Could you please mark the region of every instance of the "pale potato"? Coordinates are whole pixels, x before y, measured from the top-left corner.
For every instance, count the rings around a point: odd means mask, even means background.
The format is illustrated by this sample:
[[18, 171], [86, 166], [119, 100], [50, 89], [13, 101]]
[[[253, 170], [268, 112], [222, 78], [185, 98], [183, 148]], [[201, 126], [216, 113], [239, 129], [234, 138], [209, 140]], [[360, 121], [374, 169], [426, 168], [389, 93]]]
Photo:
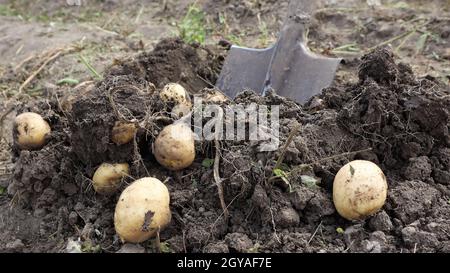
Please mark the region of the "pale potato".
[[161, 231], [171, 222], [170, 199], [169, 191], [166, 186], [159, 180], [155, 178], [148, 177], [137, 180], [124, 190], [121, 195], [116, 206], [114, 217], [115, 230], [123, 242], [136, 243], [141, 243], [157, 235], [158, 229]]
[[183, 123], [179, 123], [170, 125], [164, 128], [158, 136], [156, 140], [153, 144], [153, 152], [158, 162], [167, 169], [175, 171], [181, 170], [190, 166], [195, 159], [195, 143], [194, 134], [189, 126]]
[[172, 116], [177, 119], [184, 117], [192, 111], [192, 104], [188, 102], [189, 103], [182, 103], [175, 106], [172, 110]]
[[212, 90], [211, 92], [206, 94], [204, 100], [205, 98], [205, 101], [210, 103], [221, 104], [227, 102], [229, 99], [222, 93], [216, 90]]
[[36, 150], [42, 148], [47, 142], [50, 136], [51, 130], [49, 125], [39, 114], [31, 112], [27, 112], [19, 115], [15, 118], [14, 125], [14, 140], [18, 148], [22, 150]]
[[177, 104], [181, 104], [185, 103], [190, 102], [190, 98], [188, 93], [184, 87], [179, 84], [175, 83], [170, 83], [166, 85], [165, 85], [163, 89], [161, 90], [160, 95], [161, 100], [165, 102], [173, 102]]
[[137, 131], [137, 126], [133, 123], [129, 123], [125, 122], [117, 121], [114, 126], [112, 130], [112, 141], [116, 144], [118, 145], [122, 145], [130, 143], [134, 138]]
[[369, 161], [357, 160], [347, 164], [339, 170], [334, 180], [333, 189], [333, 200], [338, 213], [343, 217], [349, 220], [361, 220], [378, 212], [384, 206], [387, 196], [388, 184], [385, 176], [382, 170], [375, 164]]
[[119, 188], [121, 184], [123, 178], [129, 175], [129, 163], [115, 164], [103, 163], [96, 171], [92, 179], [94, 189], [97, 193], [105, 195], [110, 195], [115, 193]]

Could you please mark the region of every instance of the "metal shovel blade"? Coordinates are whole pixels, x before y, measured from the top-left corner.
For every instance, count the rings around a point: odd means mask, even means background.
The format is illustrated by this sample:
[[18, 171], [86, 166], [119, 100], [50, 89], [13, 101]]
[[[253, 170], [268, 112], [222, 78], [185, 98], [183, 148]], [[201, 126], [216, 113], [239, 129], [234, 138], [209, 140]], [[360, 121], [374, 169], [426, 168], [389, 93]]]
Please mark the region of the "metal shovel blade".
[[263, 95], [270, 89], [275, 90], [279, 95], [290, 98], [300, 103], [304, 103], [330, 85], [334, 79], [336, 71], [341, 59], [323, 57], [310, 52], [306, 45], [306, 33], [314, 1], [298, 0], [292, 0], [289, 4], [289, 15], [274, 46], [266, 49], [256, 49], [232, 46], [229, 52], [218, 80], [216, 86], [229, 97], [234, 98], [242, 91], [246, 89], [251, 89]]

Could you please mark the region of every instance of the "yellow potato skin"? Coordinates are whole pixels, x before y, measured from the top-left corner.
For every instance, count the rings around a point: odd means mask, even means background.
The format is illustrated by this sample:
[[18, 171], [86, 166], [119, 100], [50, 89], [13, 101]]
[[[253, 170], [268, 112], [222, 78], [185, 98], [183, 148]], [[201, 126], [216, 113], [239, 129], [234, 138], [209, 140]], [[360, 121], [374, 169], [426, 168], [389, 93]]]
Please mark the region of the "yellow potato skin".
[[158, 162], [167, 169], [174, 171], [178, 171], [189, 167], [195, 159], [195, 143], [194, 134], [189, 126], [183, 123], [169, 125], [164, 128], [158, 136], [153, 146], [153, 152]]
[[205, 100], [207, 102], [219, 104], [224, 103], [228, 101], [228, 98], [223, 94], [218, 91], [214, 91], [214, 93], [208, 94], [206, 95]]
[[97, 193], [105, 195], [109, 195], [113, 194], [117, 191], [120, 186], [122, 180], [125, 176], [129, 174], [129, 164], [125, 163], [121, 164], [113, 164], [103, 163], [96, 171], [92, 179], [94, 189]]
[[166, 85], [165, 85], [163, 89], [161, 90], [160, 95], [161, 100], [165, 102], [174, 102], [177, 104], [183, 104], [191, 101], [188, 94], [185, 88], [179, 84], [175, 83], [170, 83]]
[[175, 106], [172, 110], [172, 114], [173, 114], [175, 118], [181, 118], [185, 116], [189, 113], [191, 112], [192, 108], [192, 104], [188, 102], [180, 104], [179, 104]]
[[148, 177], [137, 180], [124, 190], [121, 195], [116, 206], [114, 217], [115, 230], [120, 237], [122, 241], [132, 243], [141, 243], [151, 238], [156, 236], [158, 229], [163, 230], [171, 222], [170, 199], [169, 191], [166, 186], [158, 179]]
[[369, 161], [357, 160], [347, 164], [339, 170], [334, 180], [333, 187], [333, 200], [338, 213], [344, 218], [348, 220], [361, 220], [376, 213], [382, 208], [385, 203], [387, 196], [388, 185], [383, 171], [375, 164]]
[[112, 141], [117, 145], [123, 145], [131, 142], [134, 138], [137, 131], [136, 125], [132, 123], [121, 122], [119, 121], [115, 123], [115, 125], [112, 130]]
[[19, 149], [24, 150], [36, 150], [42, 148], [46, 143], [51, 133], [51, 129], [49, 125], [39, 114], [31, 112], [27, 112], [19, 115], [15, 118], [14, 125], [15, 134], [14, 138]]

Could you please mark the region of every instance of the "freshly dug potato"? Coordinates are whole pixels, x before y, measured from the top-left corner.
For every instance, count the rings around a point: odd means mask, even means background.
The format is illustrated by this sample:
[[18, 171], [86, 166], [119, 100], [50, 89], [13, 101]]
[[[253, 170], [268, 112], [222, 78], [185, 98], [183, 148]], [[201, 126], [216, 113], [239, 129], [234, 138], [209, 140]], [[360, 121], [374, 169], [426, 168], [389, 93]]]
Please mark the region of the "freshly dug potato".
[[167, 169], [175, 171], [181, 170], [190, 166], [193, 162], [195, 158], [195, 143], [194, 134], [189, 126], [184, 123], [179, 123], [170, 125], [164, 128], [158, 136], [156, 140], [153, 144], [153, 152], [158, 162]]
[[121, 164], [112, 164], [104, 163], [95, 172], [92, 180], [94, 189], [97, 193], [105, 195], [110, 195], [115, 193], [119, 188], [123, 178], [129, 174], [129, 164], [125, 163]]
[[19, 149], [24, 150], [34, 150], [42, 148], [46, 143], [50, 136], [51, 130], [49, 125], [39, 114], [31, 112], [27, 112], [19, 115], [15, 118], [14, 125], [14, 140]]
[[183, 103], [175, 106], [172, 110], [172, 114], [174, 117], [175, 118], [181, 118], [185, 116], [189, 113], [191, 112], [192, 108], [192, 104], [190, 103]]
[[122, 193], [116, 206], [114, 217], [114, 223], [116, 232], [124, 242], [135, 243], [140, 243], [145, 241], [152, 237], [156, 236], [158, 229], [162, 230], [171, 222], [171, 213], [169, 205], [170, 201], [169, 191], [165, 185], [158, 179], [148, 177], [137, 180], [125, 189]]
[[137, 131], [136, 125], [133, 123], [128, 123], [119, 121], [118, 120], [112, 130], [112, 140], [115, 144], [119, 145], [123, 145], [128, 143], [132, 141], [134, 138]]
[[161, 90], [160, 95], [161, 100], [165, 102], [174, 102], [177, 104], [181, 104], [185, 103], [190, 102], [190, 98], [188, 93], [184, 87], [179, 84], [175, 83], [170, 83], [166, 85], [165, 85], [163, 89]]
[[205, 95], [205, 101], [208, 102], [218, 104], [224, 103], [228, 101], [228, 98], [222, 93], [216, 90], [213, 90], [213, 91]]
[[338, 213], [343, 217], [349, 220], [361, 220], [378, 212], [385, 203], [387, 196], [387, 191], [388, 187], [386, 178], [382, 170], [375, 164], [368, 161], [358, 160], [349, 163], [340, 169], [334, 180], [333, 189], [333, 200]]

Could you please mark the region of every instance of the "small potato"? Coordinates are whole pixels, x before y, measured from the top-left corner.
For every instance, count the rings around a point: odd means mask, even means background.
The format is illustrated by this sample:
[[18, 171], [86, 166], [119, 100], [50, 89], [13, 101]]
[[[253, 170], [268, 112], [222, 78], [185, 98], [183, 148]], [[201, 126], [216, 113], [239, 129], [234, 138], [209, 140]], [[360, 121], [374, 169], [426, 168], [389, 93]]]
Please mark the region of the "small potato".
[[205, 95], [205, 102], [210, 103], [220, 104], [224, 103], [228, 101], [228, 98], [222, 93], [216, 90], [213, 90], [212, 92]]
[[174, 171], [178, 171], [188, 167], [192, 164], [195, 158], [195, 143], [194, 134], [189, 126], [183, 123], [179, 123], [170, 125], [164, 128], [158, 136], [156, 140], [153, 144], [153, 152], [158, 162], [167, 169]]
[[190, 103], [184, 103], [176, 105], [172, 110], [172, 113], [173, 117], [177, 119], [185, 116], [191, 112], [192, 108], [192, 104]]
[[165, 85], [163, 89], [161, 90], [160, 95], [161, 100], [165, 102], [173, 102], [177, 104], [182, 104], [190, 102], [190, 98], [188, 93], [184, 87], [179, 84], [175, 83], [170, 83], [166, 85]]
[[112, 130], [112, 140], [115, 144], [119, 145], [123, 145], [131, 142], [134, 138], [137, 131], [136, 125], [133, 123], [128, 123], [119, 121], [118, 120]]
[[31, 112], [27, 112], [19, 115], [15, 118], [14, 125], [14, 139], [17, 146], [22, 150], [34, 150], [41, 149], [46, 143], [50, 137], [51, 129], [49, 125], [39, 114]]
[[166, 186], [158, 179], [148, 177], [137, 180], [124, 190], [121, 195], [115, 209], [114, 220], [115, 229], [117, 233], [124, 242], [135, 243], [141, 243], [157, 235], [158, 230], [162, 230], [171, 222], [170, 199], [169, 192]]
[[119, 188], [123, 178], [129, 174], [129, 164], [125, 163], [121, 164], [112, 164], [104, 163], [98, 168], [94, 174], [93, 179], [93, 186], [95, 191], [100, 194], [105, 195], [110, 195], [115, 193]]
[[348, 220], [361, 220], [378, 212], [384, 206], [387, 196], [387, 191], [388, 187], [385, 175], [377, 165], [368, 161], [358, 160], [349, 163], [340, 169], [334, 180], [333, 189], [333, 200], [337, 210], [340, 215]]

